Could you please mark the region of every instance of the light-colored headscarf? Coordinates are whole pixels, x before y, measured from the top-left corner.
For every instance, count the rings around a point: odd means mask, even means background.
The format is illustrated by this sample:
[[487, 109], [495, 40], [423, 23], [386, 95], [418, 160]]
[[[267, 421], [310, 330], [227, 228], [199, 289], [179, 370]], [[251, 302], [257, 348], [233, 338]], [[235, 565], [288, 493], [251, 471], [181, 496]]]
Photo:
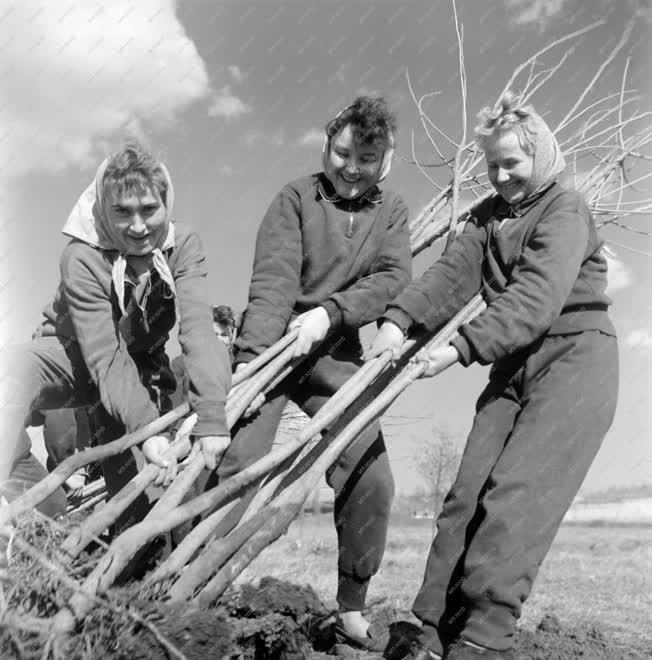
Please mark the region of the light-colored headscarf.
[[543, 190], [556, 180], [566, 167], [566, 163], [556, 138], [547, 124], [536, 112], [531, 111], [528, 128], [534, 139], [533, 168], [532, 174], [526, 189], [526, 194], [519, 204]]
[[[395, 143], [393, 134], [389, 131], [388, 135], [389, 145], [385, 148], [379, 171], [380, 173], [377, 179], [376, 184], [385, 179], [391, 170], [392, 161], [395, 149], [394, 146]], [[330, 153], [330, 145], [331, 139], [326, 132], [322, 148], [322, 169], [326, 174]], [[339, 112], [334, 119], [338, 118], [347, 110], [352, 106], [348, 106]]]
[[[61, 233], [103, 250], [116, 252], [112, 266], [112, 280], [122, 314], [127, 315], [124, 303], [125, 275], [129, 255], [121, 251], [121, 247], [116, 244], [109, 229], [109, 220], [106, 210], [103, 183], [104, 175], [109, 162], [107, 157], [98, 169], [94, 179], [80, 196], [64, 225]], [[173, 276], [162, 252], [175, 245], [175, 229], [171, 218], [174, 200], [174, 192], [170, 176], [166, 167], [160, 162], [160, 167], [166, 179], [167, 187], [165, 206], [168, 224], [168, 230], [162, 241], [162, 245], [157, 246], [151, 253], [152, 265], [162, 280], [167, 283], [172, 293], [176, 296], [176, 291]]]

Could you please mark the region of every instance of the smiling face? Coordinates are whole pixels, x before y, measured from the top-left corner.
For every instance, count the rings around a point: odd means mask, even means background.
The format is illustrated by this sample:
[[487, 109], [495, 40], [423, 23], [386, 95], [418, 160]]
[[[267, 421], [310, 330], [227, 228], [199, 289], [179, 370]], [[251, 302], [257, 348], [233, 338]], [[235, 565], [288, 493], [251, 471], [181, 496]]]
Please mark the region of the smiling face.
[[121, 252], [129, 255], [140, 256], [148, 254], [163, 243], [168, 229], [167, 211], [157, 190], [148, 187], [143, 191], [127, 191], [121, 194], [114, 190], [109, 186], [106, 192], [106, 214], [111, 232], [115, 241]]
[[534, 159], [522, 149], [517, 134], [510, 130], [485, 138], [485, 155], [489, 180], [499, 194], [510, 204], [515, 204], [519, 202], [526, 196], [533, 171]]
[[329, 153], [326, 163], [326, 174], [338, 194], [345, 199], [354, 199], [360, 196], [377, 183], [384, 152], [383, 145], [371, 143], [356, 144], [351, 124], [347, 124], [341, 131], [331, 138]]

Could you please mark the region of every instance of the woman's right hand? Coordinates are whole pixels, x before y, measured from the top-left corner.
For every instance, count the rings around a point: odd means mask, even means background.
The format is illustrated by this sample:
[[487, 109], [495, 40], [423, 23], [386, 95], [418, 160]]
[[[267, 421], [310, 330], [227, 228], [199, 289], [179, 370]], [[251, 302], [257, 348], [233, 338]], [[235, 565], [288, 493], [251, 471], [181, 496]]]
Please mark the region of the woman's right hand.
[[177, 474], [177, 462], [175, 457], [171, 456], [169, 452], [170, 444], [168, 437], [161, 435], [155, 435], [146, 440], [143, 444], [141, 450], [147, 462], [160, 467], [160, 471], [155, 480], [155, 485], [167, 487]]
[[392, 362], [396, 361], [400, 354], [400, 350], [406, 340], [402, 330], [394, 323], [390, 321], [384, 321], [377, 333], [370, 347], [365, 354], [365, 360], [373, 359], [388, 350], [392, 350]]

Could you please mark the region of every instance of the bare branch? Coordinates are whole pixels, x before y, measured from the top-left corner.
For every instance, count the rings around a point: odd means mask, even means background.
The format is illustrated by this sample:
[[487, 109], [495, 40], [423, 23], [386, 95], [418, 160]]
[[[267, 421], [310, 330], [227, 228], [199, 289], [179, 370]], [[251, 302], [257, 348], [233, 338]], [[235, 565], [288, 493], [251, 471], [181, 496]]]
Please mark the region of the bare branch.
[[609, 238], [606, 242], [617, 247], [627, 250], [640, 255], [645, 256], [652, 257], [652, 253], [636, 249], [626, 245], [617, 242], [610, 239]]
[[499, 95], [498, 98], [502, 97], [512, 86], [513, 82], [518, 76], [531, 62], [558, 45], [582, 35], [606, 23], [605, 19], [601, 19], [586, 27], [568, 34], [552, 42], [540, 50], [517, 67], [513, 72], [503, 90]]
[[463, 45], [463, 27], [459, 22], [455, 0], [452, 0], [453, 9], [458, 48], [458, 62], [460, 78], [460, 83], [462, 99], [462, 137], [456, 150], [453, 174], [451, 207], [448, 238], [447, 239], [447, 245], [449, 245], [455, 240], [457, 232], [456, 229], [458, 218], [459, 196], [462, 152], [467, 136], [467, 89]]
[[[631, 58], [629, 55], [626, 60], [622, 81], [621, 88], [620, 101], [619, 108], [619, 122], [621, 125], [623, 120], [622, 115], [622, 111], [624, 104], [624, 93], [627, 74]], [[622, 127], [619, 132], [620, 143], [622, 148], [625, 148], [624, 140], [622, 131]]]
[[[600, 104], [612, 99], [621, 95], [621, 92], [617, 92], [608, 95], [594, 102], [587, 106], [572, 117], [570, 118], [565, 127], [566, 127], [592, 109]], [[637, 90], [625, 90], [624, 94], [630, 94], [635, 92]], [[634, 100], [640, 99], [640, 96], [636, 95], [638, 96], [630, 97]]]
[[439, 191], [443, 190], [441, 186], [434, 181], [425, 171], [418, 161], [415, 150], [414, 131], [411, 131], [411, 141], [412, 155], [415, 163], [420, 171], [427, 180]]
[[551, 68], [540, 72], [535, 77], [532, 82], [534, 82], [538, 76], [545, 76], [529, 91], [527, 85], [523, 92], [523, 102], [527, 102], [561, 67], [569, 56], [574, 52], [576, 46], [573, 46], [567, 50], [566, 50], [559, 62]]
[[595, 83], [600, 77], [606, 68], [613, 60], [628, 40], [634, 26], [634, 20], [630, 20], [627, 24], [620, 40], [612, 50], [608, 56], [601, 64], [591, 80], [580, 95], [576, 102], [557, 126], [554, 130], [555, 133], [562, 129], [566, 124], [580, 105], [588, 93], [593, 87]]

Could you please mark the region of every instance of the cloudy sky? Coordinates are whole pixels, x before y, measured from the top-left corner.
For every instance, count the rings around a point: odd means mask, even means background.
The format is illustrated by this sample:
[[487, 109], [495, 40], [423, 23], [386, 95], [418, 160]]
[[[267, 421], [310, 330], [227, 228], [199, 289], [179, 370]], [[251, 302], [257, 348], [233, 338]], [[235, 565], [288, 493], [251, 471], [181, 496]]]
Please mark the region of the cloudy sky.
[[[455, 34], [450, 0], [365, 0], [238, 0], [178, 2], [159, 0], [54, 3], [28, 0], [0, 3], [0, 132], [1, 340], [3, 344], [27, 339], [58, 282], [58, 257], [66, 241], [59, 231], [78, 195], [89, 182], [99, 161], [128, 135], [142, 140], [169, 165], [176, 188], [176, 217], [191, 224], [201, 235], [209, 257], [215, 302], [241, 308], [245, 305], [256, 229], [272, 197], [285, 182], [319, 168], [322, 125], [363, 90], [385, 93], [399, 115], [398, 153], [409, 161], [413, 131], [418, 158], [429, 162], [435, 155], [420, 126], [406, 81], [406, 69], [417, 94], [435, 92], [426, 105], [427, 111], [450, 136], [459, 136], [461, 111]], [[572, 43], [574, 50], [562, 71], [532, 100], [552, 121], [561, 119], [619, 38], [626, 22], [641, 3], [598, 0], [457, 0], [464, 31], [469, 116], [494, 99], [515, 66], [550, 41], [604, 18], [604, 24]], [[586, 482], [587, 490], [652, 481], [652, 453], [649, 385], [652, 372], [650, 285], [652, 239], [614, 227], [603, 231], [612, 251], [613, 316], [621, 339], [621, 393], [616, 421]], [[406, 422], [388, 427], [390, 449], [400, 490], [412, 488], [412, 459], [435, 425], [445, 425], [462, 438], [470, 427], [474, 402], [486, 378], [485, 369], [455, 367], [438, 379], [418, 383], [391, 411]], [[639, 90], [641, 111], [651, 108], [652, 92], [644, 63], [649, 61], [650, 21], [642, 14], [629, 41], [588, 97], [589, 102], [619, 90], [626, 56], [631, 56], [627, 87]], [[387, 185], [401, 193], [415, 216], [434, 193], [432, 185], [406, 160], [397, 159]], [[632, 219], [632, 227], [650, 232], [650, 216]], [[417, 259], [417, 273], [438, 254], [435, 249]], [[540, 63], [541, 69], [554, 65], [564, 50]]]

